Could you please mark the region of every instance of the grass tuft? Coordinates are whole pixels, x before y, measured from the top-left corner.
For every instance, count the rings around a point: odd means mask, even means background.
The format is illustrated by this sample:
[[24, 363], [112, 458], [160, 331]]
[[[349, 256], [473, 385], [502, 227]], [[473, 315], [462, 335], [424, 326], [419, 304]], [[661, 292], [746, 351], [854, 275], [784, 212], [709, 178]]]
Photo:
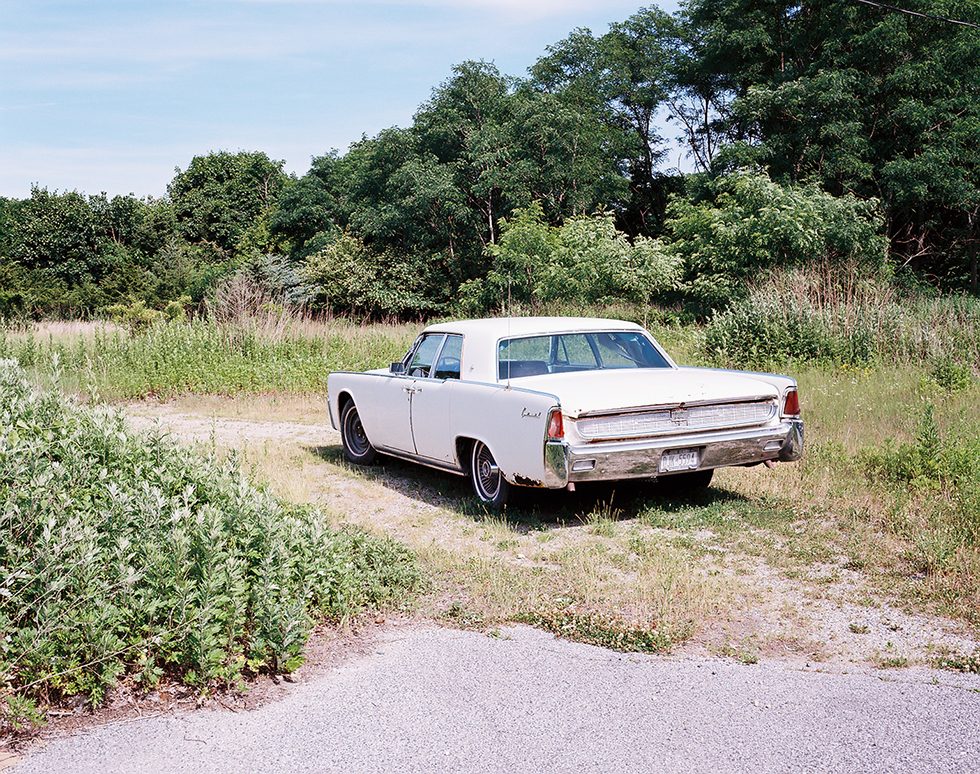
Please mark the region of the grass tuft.
[[543, 629], [563, 638], [625, 652], [667, 653], [675, 643], [689, 638], [689, 628], [674, 631], [662, 625], [650, 628], [629, 623], [613, 615], [596, 612], [582, 613], [566, 608], [531, 612], [520, 615], [518, 620]]

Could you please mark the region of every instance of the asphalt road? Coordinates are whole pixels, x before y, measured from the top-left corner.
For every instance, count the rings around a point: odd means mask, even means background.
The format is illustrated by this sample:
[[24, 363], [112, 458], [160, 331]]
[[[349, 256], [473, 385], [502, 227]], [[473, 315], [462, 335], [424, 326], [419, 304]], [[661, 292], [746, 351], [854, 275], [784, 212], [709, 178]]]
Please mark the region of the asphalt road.
[[977, 771], [980, 766], [980, 678], [942, 673], [900, 671], [829, 674], [776, 664], [743, 665], [726, 661], [674, 659], [622, 654], [563, 641], [529, 628], [505, 629], [500, 639], [477, 633], [427, 627], [396, 629], [379, 641], [373, 650], [293, 688], [286, 697], [248, 712], [200, 711], [95, 728], [39, 746], [16, 767], [15, 772], [117, 772], [534, 771], [821, 771]]

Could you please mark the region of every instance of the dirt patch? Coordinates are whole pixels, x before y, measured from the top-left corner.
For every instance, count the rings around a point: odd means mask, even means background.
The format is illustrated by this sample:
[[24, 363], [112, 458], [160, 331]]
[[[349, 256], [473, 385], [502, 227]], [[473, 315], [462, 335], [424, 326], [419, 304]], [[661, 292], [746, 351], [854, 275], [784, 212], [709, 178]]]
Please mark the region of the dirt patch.
[[470, 496], [466, 479], [395, 461], [365, 469], [351, 468], [342, 458], [339, 435], [325, 422], [313, 423], [315, 399], [275, 409], [275, 421], [243, 417], [236, 399], [212, 399], [205, 405], [139, 403], [126, 408], [131, 422], [138, 426], [159, 425], [185, 440], [238, 450], [275, 491], [289, 499], [321, 505], [337, 519], [395, 536], [417, 550], [436, 580], [433, 593], [420, 604], [420, 613], [455, 625], [493, 627], [523, 609], [561, 596], [564, 588], [574, 589], [574, 603], [626, 616], [632, 621], [671, 621], [688, 625], [693, 635], [674, 652], [691, 655], [724, 655], [750, 663], [760, 658], [821, 664], [825, 667], [929, 665], [942, 650], [971, 654], [978, 645], [966, 625], [905, 610], [871, 591], [865, 577], [845, 562], [809, 565], [802, 577], [792, 577], [760, 558], [716, 543], [711, 529], [679, 530], [647, 527], [596, 496], [548, 492], [534, 496], [529, 512], [503, 517], [484, 513]]

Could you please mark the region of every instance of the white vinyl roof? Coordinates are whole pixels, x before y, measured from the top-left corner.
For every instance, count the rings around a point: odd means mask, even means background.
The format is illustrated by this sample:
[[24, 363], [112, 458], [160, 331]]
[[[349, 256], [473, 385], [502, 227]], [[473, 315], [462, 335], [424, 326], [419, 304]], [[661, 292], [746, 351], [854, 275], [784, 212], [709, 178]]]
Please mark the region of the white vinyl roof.
[[627, 321], [599, 318], [567, 317], [505, 317], [464, 320], [435, 324], [425, 328], [424, 333], [439, 333], [462, 334], [464, 338], [462, 362], [462, 379], [490, 382], [497, 382], [497, 345], [500, 340], [515, 337], [590, 331], [642, 330], [642, 326]]
[[483, 335], [491, 336], [495, 341], [513, 336], [519, 336], [584, 331], [639, 330], [641, 326], [627, 321], [599, 318], [569, 317], [504, 317], [464, 320], [435, 324], [426, 328], [426, 332], [440, 332]]

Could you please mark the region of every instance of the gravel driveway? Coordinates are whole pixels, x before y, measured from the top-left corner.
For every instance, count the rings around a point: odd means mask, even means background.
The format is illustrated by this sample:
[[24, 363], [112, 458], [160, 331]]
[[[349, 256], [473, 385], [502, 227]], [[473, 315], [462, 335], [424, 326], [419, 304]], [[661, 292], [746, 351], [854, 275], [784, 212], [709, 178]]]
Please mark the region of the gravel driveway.
[[561, 640], [524, 626], [505, 629], [497, 636], [431, 627], [398, 628], [383, 635], [369, 654], [352, 659], [293, 688], [285, 698], [246, 712], [198, 711], [96, 728], [37, 747], [15, 770], [18, 774], [59, 771], [83, 772], [544, 771], [977, 771], [980, 754], [980, 677], [927, 671], [824, 673], [775, 664], [743, 665], [721, 660], [695, 660], [623, 654]]

